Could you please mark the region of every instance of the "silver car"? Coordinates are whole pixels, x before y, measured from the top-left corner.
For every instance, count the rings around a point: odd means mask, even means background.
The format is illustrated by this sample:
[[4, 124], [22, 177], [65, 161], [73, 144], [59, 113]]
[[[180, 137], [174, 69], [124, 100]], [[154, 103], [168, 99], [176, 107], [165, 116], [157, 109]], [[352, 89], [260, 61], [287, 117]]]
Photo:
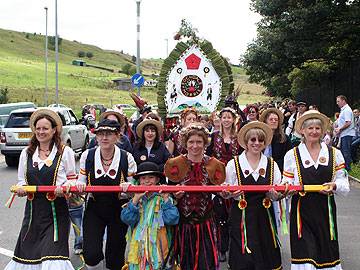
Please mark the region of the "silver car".
[[[4, 127], [1, 128], [0, 133], [0, 148], [1, 152], [5, 157], [6, 164], [10, 167], [14, 167], [18, 165], [18, 160], [21, 152], [28, 144], [32, 135], [29, 125], [31, 115], [36, 109], [32, 108], [27, 109], [20, 109], [12, 111]], [[63, 128], [61, 136], [63, 143], [71, 147], [76, 152], [80, 153], [86, 150], [89, 142], [89, 135], [86, 126], [80, 124], [74, 113], [70, 108], [53, 107], [46, 109], [50, 109], [58, 113], [63, 122]]]

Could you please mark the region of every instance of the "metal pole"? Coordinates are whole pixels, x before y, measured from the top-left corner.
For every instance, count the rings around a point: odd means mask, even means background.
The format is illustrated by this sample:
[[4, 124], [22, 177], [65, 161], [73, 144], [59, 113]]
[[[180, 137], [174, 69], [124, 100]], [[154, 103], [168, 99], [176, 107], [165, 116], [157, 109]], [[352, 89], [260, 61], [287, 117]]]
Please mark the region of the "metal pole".
[[167, 38], [165, 39], [166, 43], [166, 54], [165, 58], [169, 57], [168, 56], [168, 39]]
[[58, 64], [59, 60], [58, 43], [58, 35], [57, 18], [57, 0], [55, 0], [55, 53], [56, 71], [56, 104], [58, 107], [59, 101], [59, 97], [58, 80]]
[[49, 8], [45, 7], [44, 8], [46, 12], [46, 28], [45, 45], [45, 87], [44, 100], [45, 106], [48, 106], [48, 73], [47, 69], [48, 67], [48, 9]]
[[[137, 49], [136, 66], [136, 71], [139, 75], [140, 73], [140, 6], [141, 0], [136, 0], [137, 6]], [[140, 87], [138, 87], [138, 96], [140, 96]]]

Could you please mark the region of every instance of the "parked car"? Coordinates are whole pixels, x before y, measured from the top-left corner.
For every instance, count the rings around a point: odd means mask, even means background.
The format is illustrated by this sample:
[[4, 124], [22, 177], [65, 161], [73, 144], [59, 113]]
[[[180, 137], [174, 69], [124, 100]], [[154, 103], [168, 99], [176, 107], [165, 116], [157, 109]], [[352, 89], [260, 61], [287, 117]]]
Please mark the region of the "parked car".
[[16, 103], [12, 103], [0, 104], [0, 128], [4, 126], [11, 112], [12, 111], [17, 109], [26, 108], [36, 108], [36, 106], [34, 103], [30, 102], [18, 102]]
[[68, 108], [66, 105], [62, 104], [51, 104], [47, 106], [51, 108], [57, 107], [64, 108]]
[[[1, 152], [5, 157], [6, 164], [10, 167], [14, 167], [18, 165], [18, 160], [22, 150], [27, 146], [32, 136], [31, 129], [29, 125], [31, 115], [37, 109], [31, 108], [29, 109], [21, 109], [12, 111], [5, 125], [1, 130], [0, 135], [0, 148]], [[73, 111], [69, 108], [51, 107], [50, 109], [58, 113], [63, 123], [63, 128], [61, 136], [63, 142], [72, 148], [76, 152], [81, 152], [86, 150], [89, 142], [89, 134], [87, 128], [83, 125], [80, 124]]]

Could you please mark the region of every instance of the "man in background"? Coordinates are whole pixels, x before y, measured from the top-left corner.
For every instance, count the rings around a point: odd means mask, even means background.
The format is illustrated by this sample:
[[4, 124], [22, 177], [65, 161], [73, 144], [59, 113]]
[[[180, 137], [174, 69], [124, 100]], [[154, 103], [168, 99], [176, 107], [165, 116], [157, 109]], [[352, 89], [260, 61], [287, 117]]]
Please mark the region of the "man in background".
[[340, 149], [344, 157], [345, 161], [345, 166], [348, 171], [352, 170], [351, 169], [351, 164], [352, 160], [351, 153], [351, 145], [354, 135], [355, 137], [354, 118], [353, 112], [347, 102], [347, 98], [343, 95], [339, 95], [336, 99], [337, 104], [340, 109], [340, 113], [338, 121], [338, 126], [335, 130], [335, 132], [340, 138]]

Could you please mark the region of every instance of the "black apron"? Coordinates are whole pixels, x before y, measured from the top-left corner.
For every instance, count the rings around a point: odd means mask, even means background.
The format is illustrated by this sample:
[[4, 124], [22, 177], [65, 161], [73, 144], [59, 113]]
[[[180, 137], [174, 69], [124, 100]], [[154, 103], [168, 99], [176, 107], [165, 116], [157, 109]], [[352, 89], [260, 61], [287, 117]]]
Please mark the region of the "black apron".
[[[313, 265], [318, 269], [333, 267], [340, 264], [339, 253], [339, 248], [337, 240], [331, 240], [330, 235], [329, 208], [327, 203], [330, 203], [334, 223], [335, 235], [336, 239], [338, 238], [336, 215], [336, 205], [333, 195], [325, 195], [315, 192], [301, 193], [297, 194], [292, 197], [290, 218], [290, 237], [292, 264], [300, 264], [309, 263]], [[327, 182], [331, 182], [335, 171], [334, 152], [332, 148], [329, 148], [329, 161], [327, 166], [319, 164], [317, 169], [313, 166], [305, 169], [302, 164], [299, 148], [295, 148], [294, 151], [297, 167], [300, 172], [300, 185], [320, 185]], [[300, 214], [301, 228], [301, 237], [299, 237], [298, 230], [298, 205]]]
[[[47, 199], [46, 193], [34, 193], [33, 199], [29, 194], [26, 204], [23, 222], [15, 250], [13, 260], [20, 263], [27, 264], [38, 264], [46, 260], [69, 260], [69, 246], [68, 242], [70, 226], [70, 222], [67, 204], [65, 198], [59, 197], [52, 202]], [[26, 181], [27, 185], [34, 185], [38, 186], [45, 185], [56, 185], [58, 169], [61, 161], [62, 155], [57, 154], [49, 168], [46, 164], [39, 170], [37, 166], [33, 166], [33, 159], [29, 156], [27, 162]], [[55, 242], [56, 227], [58, 239]], [[56, 219], [57, 226], [53, 225]]]
[[[242, 252], [243, 243], [241, 229], [241, 223], [243, 211], [238, 207], [239, 201], [235, 200], [233, 203], [229, 218], [230, 236], [229, 267], [233, 270], [263, 270], [282, 269], [279, 243], [277, 239], [277, 235], [274, 210], [272, 205], [268, 208], [264, 208], [263, 201], [266, 197], [265, 193], [261, 193], [249, 192], [244, 195], [247, 205], [245, 209], [245, 215], [247, 243], [248, 250], [252, 253], [246, 252]], [[245, 177], [240, 167], [238, 157], [234, 157], [236, 168], [239, 185], [272, 185], [273, 181], [273, 160], [268, 157], [268, 163], [265, 176], [260, 176], [256, 182], [252, 175]], [[274, 224], [272, 231], [270, 222]], [[274, 238], [276, 242], [275, 247]], [[272, 220], [268, 216], [270, 215]]]

